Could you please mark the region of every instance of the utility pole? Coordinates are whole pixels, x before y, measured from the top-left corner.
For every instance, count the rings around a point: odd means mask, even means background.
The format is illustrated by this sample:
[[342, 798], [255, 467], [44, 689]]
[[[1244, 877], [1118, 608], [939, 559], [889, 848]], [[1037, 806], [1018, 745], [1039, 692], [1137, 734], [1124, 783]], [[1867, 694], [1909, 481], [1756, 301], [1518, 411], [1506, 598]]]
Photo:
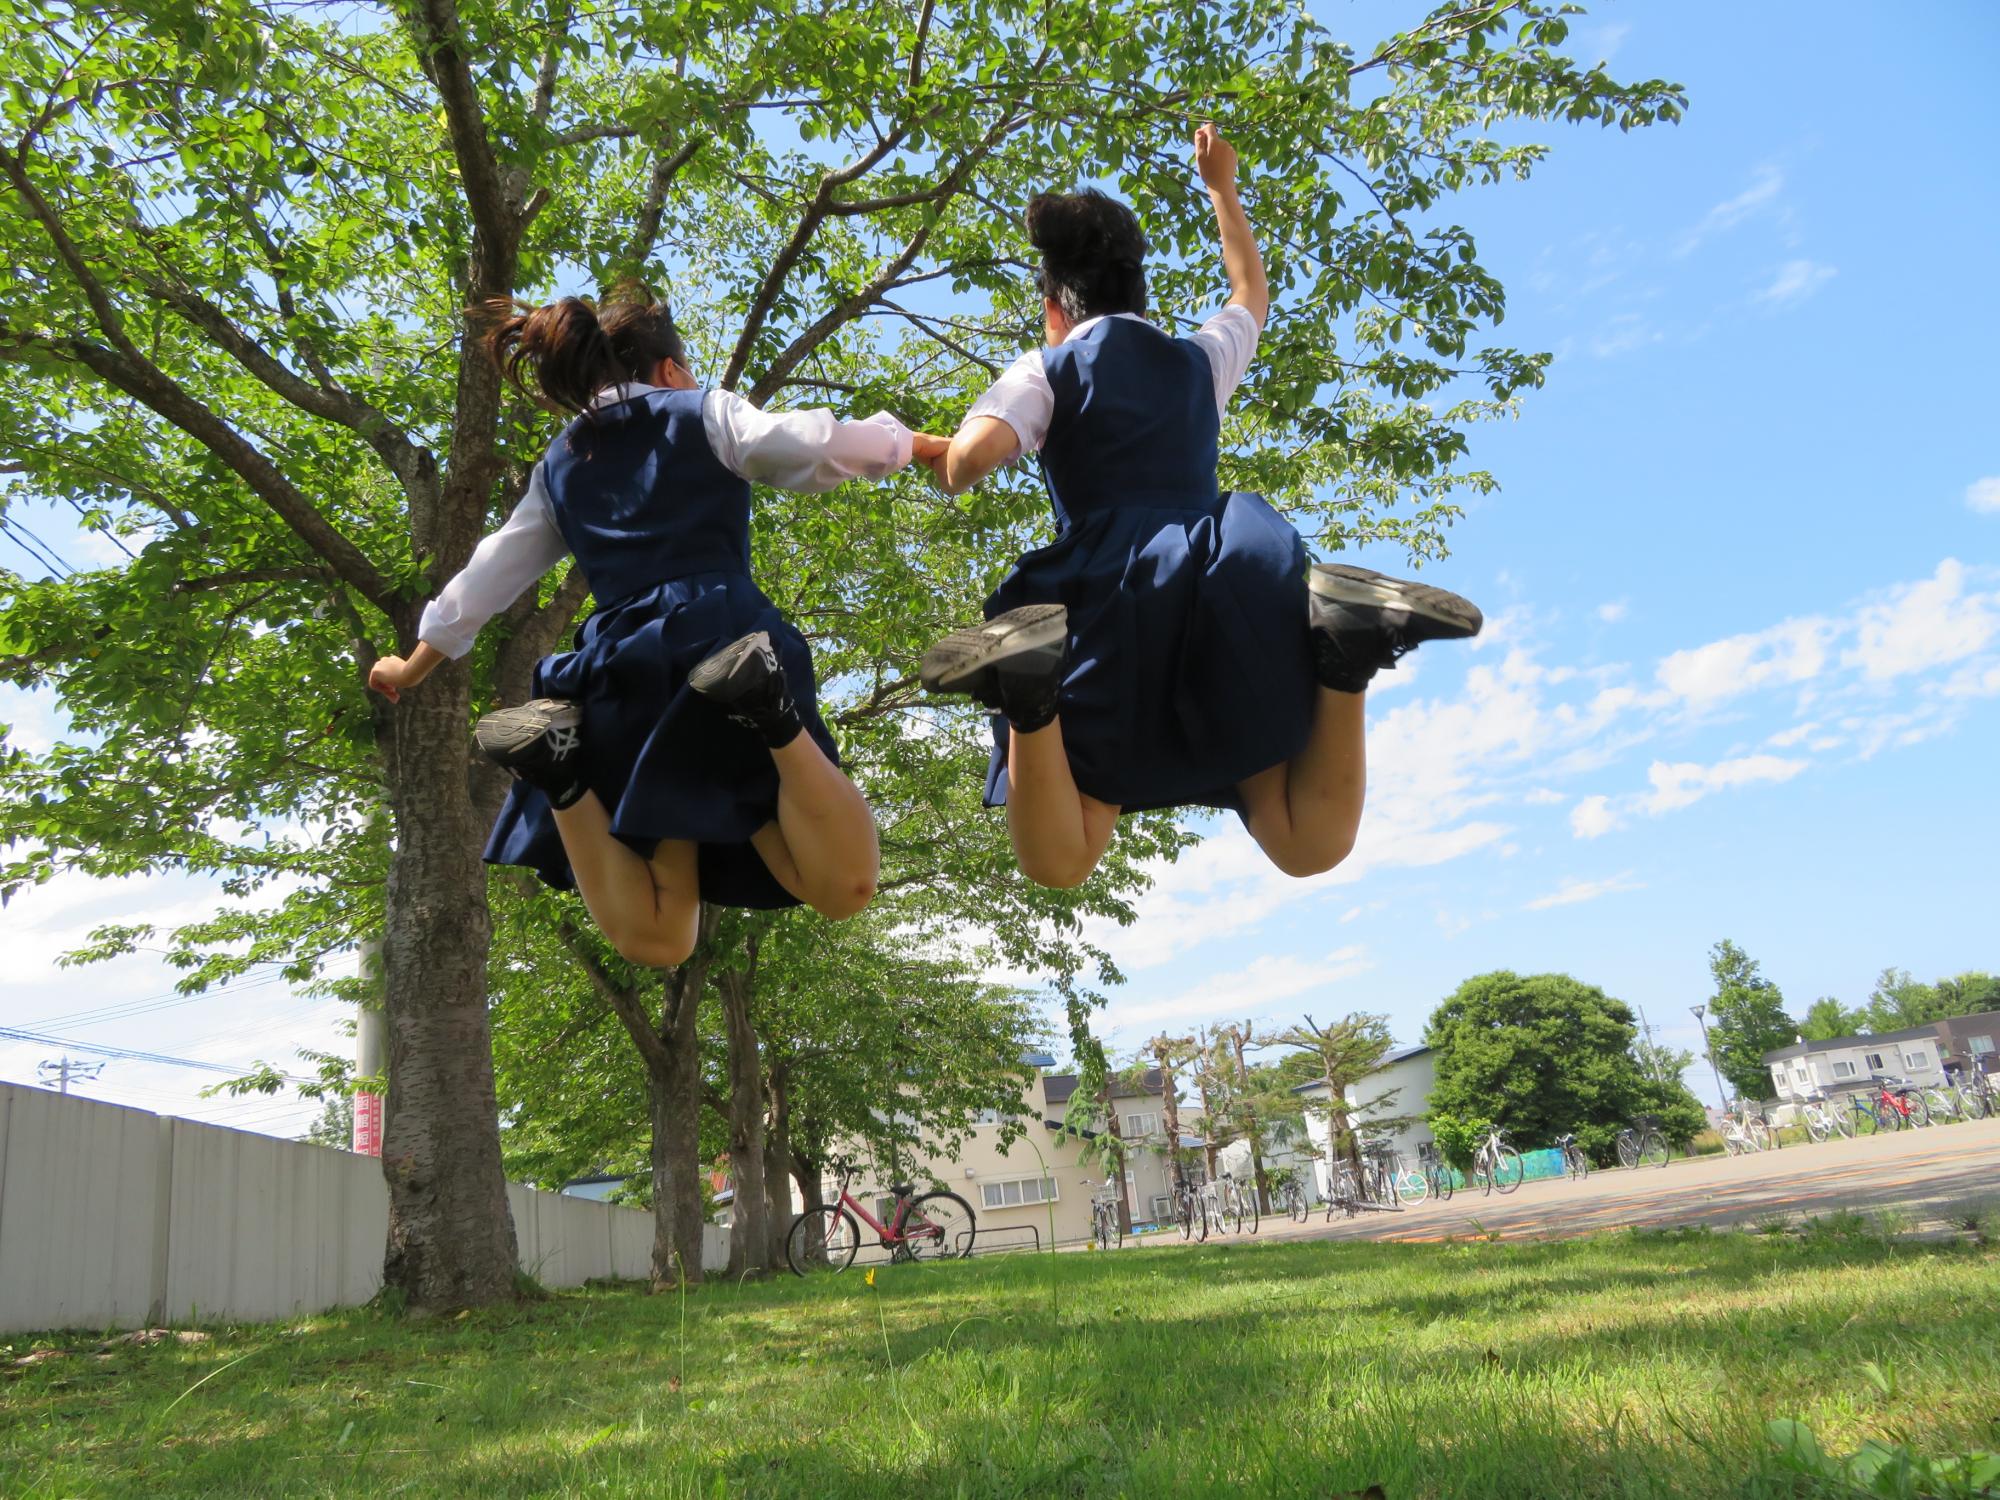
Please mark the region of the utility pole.
[[[379, 988], [382, 970], [381, 939], [372, 937], [361, 941], [359, 975], [369, 983], [370, 993], [358, 1009], [356, 1029], [356, 1077], [362, 1079], [380, 1079], [387, 1071], [386, 1023]], [[354, 1095], [352, 1149], [358, 1155], [381, 1157], [384, 1120], [384, 1099], [381, 1093], [357, 1091]]]
[[38, 1073], [45, 1082], [52, 1078], [58, 1080], [58, 1091], [60, 1095], [67, 1095], [72, 1078], [82, 1081], [92, 1081], [98, 1077], [104, 1066], [102, 1062], [84, 1063], [64, 1055], [59, 1061], [45, 1061], [38, 1064]]
[[1640, 1023], [1640, 1031], [1645, 1040], [1647, 1069], [1650, 1076], [1657, 1082], [1665, 1082], [1659, 1075], [1659, 1058], [1654, 1049], [1654, 1031], [1644, 1012], [1643, 1006], [1637, 1007]]
[[1729, 1106], [1728, 1096], [1723, 1086], [1717, 1065], [1705, 1019], [1708, 1008], [1706, 1004], [1697, 1004], [1690, 1009], [1700, 1025], [1704, 1040], [1704, 1048], [1711, 1066], [1712, 1073], [1718, 1093], [1719, 1108], [1726, 1111]]

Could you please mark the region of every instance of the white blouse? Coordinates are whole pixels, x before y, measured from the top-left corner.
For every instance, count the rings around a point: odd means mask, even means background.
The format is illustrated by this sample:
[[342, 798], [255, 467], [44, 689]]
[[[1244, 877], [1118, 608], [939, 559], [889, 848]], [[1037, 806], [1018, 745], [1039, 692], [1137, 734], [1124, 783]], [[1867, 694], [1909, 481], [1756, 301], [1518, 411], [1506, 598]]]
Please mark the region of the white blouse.
[[[772, 415], [731, 391], [709, 390], [702, 401], [703, 429], [722, 466], [745, 480], [795, 492], [822, 493], [851, 478], [881, 479], [903, 468], [911, 459], [912, 435], [900, 420], [887, 412], [849, 422], [817, 407]], [[466, 565], [423, 610], [418, 637], [450, 658], [469, 652], [481, 628], [570, 551], [557, 526], [540, 463], [536, 464], [525, 496], [502, 526], [480, 542]], [[606, 389], [591, 403], [594, 408], [640, 397], [660, 388], [635, 383]]]
[[[968, 410], [966, 421], [976, 417], [994, 417], [1009, 424], [1020, 443], [1014, 457], [1039, 449], [1046, 439], [1053, 411], [1053, 393], [1045, 374], [1042, 351], [1034, 350], [1018, 358]], [[1213, 378], [1218, 414], [1226, 410], [1228, 400], [1247, 372], [1258, 343], [1261, 325], [1245, 307], [1230, 304], [1209, 318], [1190, 337], [1206, 353]], [[1103, 320], [1100, 316], [1075, 324], [1063, 342], [1067, 343], [1082, 336]], [[1145, 322], [1139, 314], [1121, 313], [1112, 316]]]

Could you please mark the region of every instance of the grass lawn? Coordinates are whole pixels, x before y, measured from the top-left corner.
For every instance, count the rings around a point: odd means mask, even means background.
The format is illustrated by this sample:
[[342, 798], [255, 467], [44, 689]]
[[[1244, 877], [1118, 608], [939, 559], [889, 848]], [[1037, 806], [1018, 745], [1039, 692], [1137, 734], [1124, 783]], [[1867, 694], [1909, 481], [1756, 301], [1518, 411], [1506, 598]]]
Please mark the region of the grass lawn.
[[1843, 1454], [1873, 1436], [1936, 1455], [2000, 1447], [2000, 1254], [1968, 1246], [1889, 1243], [1860, 1234], [1795, 1237], [1690, 1233], [1529, 1244], [1241, 1244], [884, 1268], [871, 1289], [859, 1274], [658, 1296], [611, 1288], [442, 1321], [406, 1323], [367, 1310], [215, 1332], [211, 1342], [77, 1352], [0, 1372], [0, 1496], [30, 1496], [756, 1496], [1300, 1496], [1472, 1497], [1761, 1496], [1854, 1493], [1779, 1476], [1765, 1422], [1798, 1417]]

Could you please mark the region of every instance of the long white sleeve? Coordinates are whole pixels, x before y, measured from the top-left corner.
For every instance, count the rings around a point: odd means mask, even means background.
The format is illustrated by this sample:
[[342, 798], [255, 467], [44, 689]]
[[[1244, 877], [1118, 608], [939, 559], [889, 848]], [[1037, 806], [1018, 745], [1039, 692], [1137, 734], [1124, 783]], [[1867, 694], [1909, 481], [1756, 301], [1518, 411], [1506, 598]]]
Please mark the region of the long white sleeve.
[[463, 657], [471, 648], [482, 626], [569, 553], [558, 528], [539, 463], [533, 472], [527, 493], [500, 529], [482, 539], [465, 566], [425, 608], [418, 631], [420, 639], [451, 658]]
[[703, 423], [712, 449], [725, 467], [744, 479], [785, 490], [814, 493], [833, 489], [850, 478], [881, 479], [903, 468], [911, 459], [912, 436], [908, 428], [890, 413], [879, 413], [862, 420], [841, 420], [825, 409], [805, 409], [776, 414], [765, 412], [733, 392], [712, 389], [703, 400]]

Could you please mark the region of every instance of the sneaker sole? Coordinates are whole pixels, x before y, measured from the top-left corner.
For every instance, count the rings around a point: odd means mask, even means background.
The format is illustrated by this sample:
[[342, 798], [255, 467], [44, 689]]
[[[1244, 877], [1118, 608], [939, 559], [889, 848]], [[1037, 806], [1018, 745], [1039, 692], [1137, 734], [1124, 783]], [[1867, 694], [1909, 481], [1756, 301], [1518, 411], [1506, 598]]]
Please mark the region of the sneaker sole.
[[481, 753], [497, 763], [506, 765], [515, 754], [535, 742], [550, 728], [579, 726], [581, 721], [580, 711], [572, 704], [558, 700], [532, 700], [527, 704], [483, 716], [474, 726], [475, 742]]
[[688, 675], [688, 686], [697, 693], [705, 696], [732, 677], [737, 669], [747, 657], [760, 651], [773, 651], [768, 632], [758, 631], [741, 638], [699, 663]]
[[1064, 641], [1067, 635], [1067, 610], [1062, 604], [1029, 605], [1005, 613], [981, 625], [954, 632], [932, 646], [920, 663], [920, 680], [926, 692], [941, 693], [963, 691], [963, 685], [999, 659]]
[[1483, 613], [1469, 600], [1445, 590], [1407, 580], [1396, 579], [1371, 570], [1350, 565], [1320, 563], [1312, 565], [1309, 581], [1311, 595], [1333, 602], [1402, 609], [1448, 626], [1466, 636], [1476, 636], [1483, 627]]

